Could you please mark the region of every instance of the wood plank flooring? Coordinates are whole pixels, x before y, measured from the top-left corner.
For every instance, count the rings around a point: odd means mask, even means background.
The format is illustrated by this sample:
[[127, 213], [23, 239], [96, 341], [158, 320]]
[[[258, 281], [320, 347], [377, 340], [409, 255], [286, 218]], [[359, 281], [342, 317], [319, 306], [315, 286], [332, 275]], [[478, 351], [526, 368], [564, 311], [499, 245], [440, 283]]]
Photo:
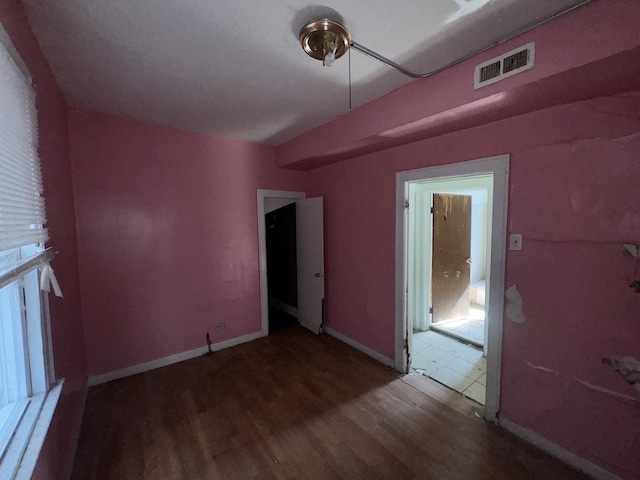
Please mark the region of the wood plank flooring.
[[399, 375], [348, 346], [326, 335], [316, 336], [298, 327], [280, 331], [266, 338], [164, 368], [90, 388], [72, 479], [363, 479], [545, 479], [581, 479], [585, 477], [476, 416], [477, 405], [427, 378]]

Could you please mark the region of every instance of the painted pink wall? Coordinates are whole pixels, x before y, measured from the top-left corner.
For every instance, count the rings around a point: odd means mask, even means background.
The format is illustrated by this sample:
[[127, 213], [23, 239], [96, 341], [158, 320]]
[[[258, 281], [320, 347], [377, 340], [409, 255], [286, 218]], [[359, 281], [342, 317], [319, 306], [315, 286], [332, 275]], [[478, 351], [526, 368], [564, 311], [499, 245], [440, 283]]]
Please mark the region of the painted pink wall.
[[64, 300], [50, 295], [51, 323], [56, 375], [65, 378], [64, 388], [34, 474], [35, 479], [46, 479], [57, 480], [69, 477], [73, 463], [86, 392], [87, 380], [78, 278], [75, 220], [67, 123], [67, 108], [48, 65], [30, 28], [20, 3], [14, 0], [0, 0], [0, 21], [10, 36], [17, 50], [31, 73], [36, 94], [39, 134], [39, 155], [41, 161], [50, 237], [48, 244], [60, 253], [52, 263], [64, 294]]
[[[309, 171], [310, 195], [325, 195], [328, 325], [335, 330], [393, 359], [395, 308], [395, 172], [507, 153], [511, 154], [508, 232], [523, 233], [523, 252], [507, 252], [506, 286], [516, 284], [523, 297], [526, 322], [518, 325], [505, 318], [501, 415], [628, 479], [640, 479], [640, 397], [623, 379], [602, 364], [601, 358], [608, 355], [640, 355], [638, 348], [640, 296], [626, 285], [633, 275], [635, 260], [621, 256], [622, 242], [640, 242], [640, 118], [640, 92], [544, 110]], [[634, 402], [584, 387], [577, 379], [637, 398]], [[528, 362], [560, 372], [557, 376], [530, 368]]]
[[[274, 148], [217, 137], [191, 133], [106, 115], [75, 111], [69, 117], [74, 186], [77, 213], [80, 271], [89, 374], [101, 374], [204, 346], [206, 331], [217, 342], [261, 331], [257, 219], [257, 189], [303, 190], [304, 173], [275, 170]], [[226, 330], [214, 331], [214, 323], [226, 321]]]
[[[367, 153], [514, 116], [551, 106], [625, 91], [620, 84], [632, 82], [640, 89], [640, 37], [637, 26], [640, 21], [640, 3], [636, 0], [595, 0], [588, 4], [429, 78], [414, 81], [401, 88], [345, 114], [278, 147], [278, 166], [306, 170]], [[477, 90], [473, 88], [474, 68], [479, 64], [530, 42], [535, 42], [535, 65], [532, 69]], [[634, 57], [612, 65], [605, 61], [619, 53], [635, 50]], [[590, 77], [585, 89], [585, 77], [588, 73]]]

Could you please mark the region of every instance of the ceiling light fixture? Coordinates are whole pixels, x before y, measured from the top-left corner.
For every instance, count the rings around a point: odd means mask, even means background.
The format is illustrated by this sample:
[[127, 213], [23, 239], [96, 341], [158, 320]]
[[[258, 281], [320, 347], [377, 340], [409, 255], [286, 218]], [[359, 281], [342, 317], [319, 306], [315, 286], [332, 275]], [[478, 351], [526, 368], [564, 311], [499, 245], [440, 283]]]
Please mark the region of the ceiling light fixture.
[[323, 18], [310, 22], [302, 27], [299, 34], [299, 40], [305, 52], [314, 59], [322, 60], [324, 66], [332, 66], [335, 60], [344, 55], [350, 47], [366, 55], [392, 67], [404, 74], [414, 78], [422, 78], [431, 75], [436, 72], [432, 72], [423, 75], [412, 73], [396, 63], [369, 49], [353, 41], [349, 32], [342, 24], [327, 18]]
[[347, 29], [339, 23], [327, 18], [311, 21], [300, 30], [299, 39], [304, 51], [313, 58], [323, 61], [323, 66], [332, 66], [335, 60], [343, 55], [349, 48], [352, 43], [351, 37]]
[[496, 46], [510, 39], [584, 5], [593, 0], [584, 0], [579, 3], [571, 6], [542, 20], [526, 26], [502, 39], [496, 41], [441, 67], [426, 73], [418, 74], [410, 71], [381, 55], [353, 41], [346, 27], [335, 21], [325, 18], [315, 20], [303, 26], [299, 34], [300, 43], [307, 54], [315, 59], [322, 60], [324, 66], [331, 66], [335, 60], [341, 57], [351, 48], [361, 53], [385, 64], [412, 78], [427, 78], [478, 54]]

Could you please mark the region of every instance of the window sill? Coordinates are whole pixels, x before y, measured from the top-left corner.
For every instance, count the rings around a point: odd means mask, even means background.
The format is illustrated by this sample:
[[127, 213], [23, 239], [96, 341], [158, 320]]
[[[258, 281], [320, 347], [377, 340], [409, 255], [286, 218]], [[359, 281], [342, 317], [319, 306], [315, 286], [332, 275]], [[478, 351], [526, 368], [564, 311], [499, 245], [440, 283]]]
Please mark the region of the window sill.
[[32, 396], [25, 412], [9, 444], [4, 456], [0, 461], [0, 478], [12, 480], [17, 479], [30, 479], [34, 470], [62, 390], [64, 380], [60, 380], [46, 393], [36, 394]]

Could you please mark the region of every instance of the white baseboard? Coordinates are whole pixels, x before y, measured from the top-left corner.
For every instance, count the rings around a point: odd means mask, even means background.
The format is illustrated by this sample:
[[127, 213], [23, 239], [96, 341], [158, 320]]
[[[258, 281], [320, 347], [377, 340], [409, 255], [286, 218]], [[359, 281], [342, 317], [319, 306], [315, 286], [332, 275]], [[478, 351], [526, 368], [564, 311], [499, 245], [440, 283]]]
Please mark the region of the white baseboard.
[[543, 437], [501, 416], [499, 420], [499, 425], [515, 435], [543, 451], [569, 465], [596, 480], [621, 480], [619, 477], [603, 468], [598, 466]]
[[374, 350], [359, 343], [343, 335], [328, 327], [324, 326], [323, 331], [329, 335], [345, 343], [367, 355], [371, 357], [381, 363], [392, 368], [396, 367], [395, 366], [395, 361], [379, 353]]
[[[102, 374], [90, 376], [88, 382], [89, 386], [94, 386], [118, 379], [152, 370], [180, 362], [203, 355], [207, 352], [207, 347], [200, 347], [192, 350], [172, 355], [122, 369]], [[254, 333], [211, 344], [212, 351], [217, 351], [261, 338], [263, 336], [261, 330]]]
[[273, 306], [278, 309], [297, 319], [298, 317], [298, 309], [286, 303], [275, 298], [270, 296], [268, 299], [269, 305]]

